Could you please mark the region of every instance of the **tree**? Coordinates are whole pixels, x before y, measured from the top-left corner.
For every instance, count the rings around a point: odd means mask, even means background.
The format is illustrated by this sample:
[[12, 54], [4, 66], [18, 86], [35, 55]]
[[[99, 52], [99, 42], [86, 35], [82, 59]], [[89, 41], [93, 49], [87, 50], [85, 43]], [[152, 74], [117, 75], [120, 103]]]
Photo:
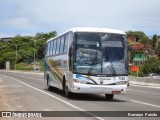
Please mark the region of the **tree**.
[[0, 68], [2, 68], [6, 65], [4, 65], [4, 61], [2, 57], [0, 57]]
[[147, 36], [142, 36], [139, 40], [140, 43], [147, 43], [149, 39]]
[[35, 38], [40, 39], [41, 39], [45, 38], [45, 34], [43, 32], [39, 33], [39, 31], [35, 36]]
[[155, 48], [155, 51], [158, 57], [160, 58], [160, 41], [158, 41]]
[[159, 51], [160, 53], [160, 40], [157, 44], [157, 51]]
[[152, 48], [155, 49], [157, 42], [157, 38], [158, 38], [156, 34], [154, 35], [153, 36], [152, 41], [151, 45], [152, 43]]
[[48, 33], [42, 33], [44, 32], [40, 33], [37, 33], [35, 36], [35, 38], [43, 40], [48, 40], [48, 39], [56, 36], [57, 34], [57, 32], [56, 31], [52, 31]]
[[132, 31], [130, 30], [126, 32], [126, 36], [129, 37], [135, 37], [138, 43], [139, 42], [144, 43], [148, 42], [149, 38], [144, 32], [140, 31]]
[[37, 52], [37, 58], [40, 59], [44, 58], [44, 53], [45, 45], [45, 41], [41, 40], [39, 40], [38, 42], [37, 40], [36, 52], [37, 50], [36, 54]]
[[51, 38], [57, 36], [57, 32], [56, 31], [53, 31], [49, 32], [48, 36], [49, 34], [49, 38]]
[[12, 69], [13, 68], [13, 64], [14, 66], [17, 59], [17, 63], [21, 61], [22, 57], [21, 55], [17, 54], [17, 58], [16, 60], [15, 52], [8, 52], [4, 54], [3, 55], [3, 63], [4, 65], [6, 61], [10, 61]]
[[141, 71], [143, 74], [154, 73], [160, 74], [160, 60], [154, 57], [150, 58], [145, 62], [146, 63], [141, 66]]
[[17, 52], [22, 56], [22, 60], [25, 61], [32, 58], [32, 60], [34, 55], [33, 54], [34, 49], [32, 48], [27, 49], [29, 50], [22, 49]]
[[56, 36], [57, 34], [57, 32], [56, 31], [52, 31], [48, 33], [37, 33], [34, 37], [28, 36], [22, 36], [18, 35], [13, 38], [12, 40], [7, 43], [0, 42], [0, 68], [4, 68], [5, 66], [5, 62], [10, 60], [12, 68], [14, 68], [16, 58], [16, 52], [15, 54], [16, 48], [17, 45], [17, 64], [21, 62], [25, 62], [29, 63], [33, 62], [34, 56], [34, 49], [36, 49], [36, 59], [43, 59], [44, 57], [44, 51], [46, 40], [47, 40], [51, 38]]

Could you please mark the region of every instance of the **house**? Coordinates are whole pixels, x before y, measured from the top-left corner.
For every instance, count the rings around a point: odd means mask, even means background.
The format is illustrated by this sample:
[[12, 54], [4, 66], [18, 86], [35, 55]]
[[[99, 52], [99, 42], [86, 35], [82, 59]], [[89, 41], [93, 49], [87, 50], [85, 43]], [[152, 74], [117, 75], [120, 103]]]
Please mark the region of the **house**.
[[0, 42], [7, 42], [11, 41], [14, 37], [2, 37], [4, 38], [0, 38]]
[[130, 36], [128, 38], [127, 36], [127, 41], [130, 42], [137, 42], [137, 41], [136, 37]]
[[130, 47], [132, 51], [130, 51], [130, 59], [132, 59], [131, 63], [132, 61], [132, 65], [140, 66], [142, 64], [149, 58], [149, 46], [146, 44], [142, 44], [138, 43], [136, 44], [131, 44]]
[[138, 44], [133, 44], [129, 45], [131, 46], [133, 50], [143, 50], [141, 51], [146, 50], [148, 49], [148, 45], [146, 44], [136, 43]]

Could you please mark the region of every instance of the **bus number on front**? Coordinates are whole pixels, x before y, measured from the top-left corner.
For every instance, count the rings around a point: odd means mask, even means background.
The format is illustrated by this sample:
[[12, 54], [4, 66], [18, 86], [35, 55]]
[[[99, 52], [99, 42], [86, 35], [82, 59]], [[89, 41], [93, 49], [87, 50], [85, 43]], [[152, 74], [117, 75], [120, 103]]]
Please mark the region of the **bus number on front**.
[[125, 77], [119, 77], [119, 80], [125, 80]]

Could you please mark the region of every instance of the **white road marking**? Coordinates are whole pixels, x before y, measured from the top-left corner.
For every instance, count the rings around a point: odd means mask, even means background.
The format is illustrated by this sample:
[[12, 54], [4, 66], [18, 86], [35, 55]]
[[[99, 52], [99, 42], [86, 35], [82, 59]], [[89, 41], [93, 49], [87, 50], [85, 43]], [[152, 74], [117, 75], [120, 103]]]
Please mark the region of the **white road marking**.
[[151, 88], [160, 89], [160, 87], [156, 86], [158, 87], [154, 86], [150, 86], [138, 85], [133, 85], [133, 84], [130, 86], [135, 86], [142, 87]]
[[155, 93], [143, 91], [141, 91], [130, 89], [126, 89], [128, 90], [138, 92], [142, 93], [151, 94], [160, 95], [160, 93]]
[[[44, 72], [39, 72], [29, 71], [31, 72], [27, 71], [18, 71], [20, 70], [13, 71], [11, 70], [6, 72], [14, 73], [26, 74], [33, 75], [38, 75], [43, 76], [44, 74]], [[5, 70], [0, 70], [1, 71], [5, 72], [7, 71]]]
[[4, 76], [15, 80], [23, 84], [24, 85], [25, 85], [31, 88], [40, 92], [49, 96], [62, 102], [70, 106], [70, 107], [74, 107], [72, 108], [76, 109], [80, 111], [84, 111], [86, 114], [90, 115], [95, 118], [99, 120], [105, 120], [103, 118], [95, 116], [95, 115], [89, 112], [88, 112], [85, 110], [77, 106], [70, 103], [55, 96], [41, 90], [34, 87], [19, 80], [9, 76], [3, 75]]
[[152, 104], [147, 103], [134, 100], [129, 100], [132, 102], [133, 102], [146, 105], [154, 107], [160, 108], [160, 106]]
[[15, 75], [17, 76], [30, 78], [39, 80], [43, 80], [45, 79], [34, 78], [34, 75], [33, 77], [21, 75]]

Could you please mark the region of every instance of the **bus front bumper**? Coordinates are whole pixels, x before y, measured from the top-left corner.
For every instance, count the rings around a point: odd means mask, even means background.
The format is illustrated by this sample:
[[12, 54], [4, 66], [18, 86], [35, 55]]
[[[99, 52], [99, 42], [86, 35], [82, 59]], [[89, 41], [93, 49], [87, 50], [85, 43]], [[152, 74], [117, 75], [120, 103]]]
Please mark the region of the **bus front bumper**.
[[92, 85], [84, 84], [74, 83], [72, 87], [70, 89], [71, 92], [76, 93], [90, 93], [105, 94], [126, 94], [127, 86], [127, 84], [123, 85]]

